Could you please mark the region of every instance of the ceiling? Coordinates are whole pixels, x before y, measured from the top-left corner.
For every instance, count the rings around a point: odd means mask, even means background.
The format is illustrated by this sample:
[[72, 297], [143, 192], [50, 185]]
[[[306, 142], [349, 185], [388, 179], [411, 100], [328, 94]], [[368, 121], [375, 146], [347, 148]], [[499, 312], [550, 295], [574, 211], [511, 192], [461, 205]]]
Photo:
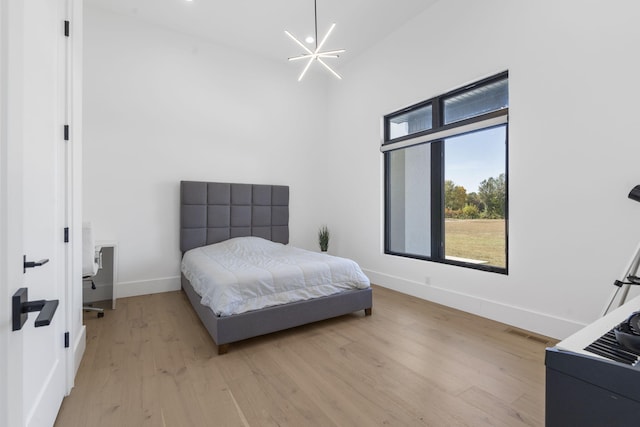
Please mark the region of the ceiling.
[[[303, 53], [301, 48], [284, 34], [285, 29], [301, 40], [314, 33], [314, 0], [308, 0], [125, 0], [85, 0], [85, 4], [102, 8], [123, 15], [131, 16], [181, 32], [273, 59], [282, 60]], [[347, 50], [339, 59], [327, 59], [329, 63], [337, 68], [359, 54], [432, 5], [439, 0], [317, 0], [318, 26], [318, 38], [322, 39], [332, 23], [337, 23], [336, 27], [324, 46], [323, 50], [343, 48]], [[309, 45], [312, 51], [315, 45]]]

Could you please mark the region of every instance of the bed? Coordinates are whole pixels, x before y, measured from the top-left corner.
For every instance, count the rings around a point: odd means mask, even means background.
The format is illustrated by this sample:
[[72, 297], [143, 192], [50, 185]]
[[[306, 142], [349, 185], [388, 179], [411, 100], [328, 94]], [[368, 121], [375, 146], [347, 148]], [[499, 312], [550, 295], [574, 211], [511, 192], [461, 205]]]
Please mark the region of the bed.
[[[248, 241], [261, 247], [289, 247], [289, 186], [182, 181], [180, 187], [180, 246], [185, 263], [185, 255], [205, 251], [214, 251], [221, 247], [233, 247], [238, 242]], [[181, 273], [181, 285], [194, 309], [218, 347], [218, 354], [227, 353], [230, 343], [298, 326], [363, 310], [366, 317], [372, 313], [372, 292], [369, 286], [332, 293], [325, 295], [321, 292], [306, 299], [266, 306], [261, 308], [249, 307], [247, 311], [237, 313], [233, 310], [222, 312], [202, 303], [201, 284], [195, 282], [193, 272]], [[310, 254], [310, 256], [326, 257], [323, 262], [335, 258], [328, 255]]]

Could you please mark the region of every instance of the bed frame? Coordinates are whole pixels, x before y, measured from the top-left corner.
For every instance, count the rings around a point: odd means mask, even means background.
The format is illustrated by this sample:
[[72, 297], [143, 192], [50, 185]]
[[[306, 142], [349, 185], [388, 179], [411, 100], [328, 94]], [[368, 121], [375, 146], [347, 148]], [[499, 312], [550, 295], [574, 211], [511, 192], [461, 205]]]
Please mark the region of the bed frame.
[[[180, 244], [182, 253], [194, 248], [215, 243], [236, 237], [255, 236], [285, 244], [289, 241], [289, 186], [181, 181]], [[182, 287], [193, 307], [218, 347], [218, 355], [228, 352], [230, 343], [362, 310], [369, 316], [372, 312], [372, 292], [370, 288], [350, 291], [325, 297], [281, 305], [230, 316], [218, 316], [208, 307], [201, 304], [199, 296], [183, 274], [181, 280]]]

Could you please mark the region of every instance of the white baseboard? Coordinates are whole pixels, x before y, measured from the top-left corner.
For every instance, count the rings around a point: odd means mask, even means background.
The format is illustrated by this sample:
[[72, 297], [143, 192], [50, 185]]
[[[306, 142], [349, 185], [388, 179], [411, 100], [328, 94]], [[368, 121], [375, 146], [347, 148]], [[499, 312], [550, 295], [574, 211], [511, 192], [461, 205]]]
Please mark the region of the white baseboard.
[[166, 292], [180, 290], [181, 286], [180, 281], [180, 276], [173, 277], [161, 278], [140, 281], [122, 282], [118, 283], [115, 290], [116, 292], [116, 298], [123, 298], [135, 296]]
[[80, 332], [74, 343], [73, 347], [74, 357], [74, 379], [77, 374], [79, 368], [86, 348], [86, 326], [81, 324]]
[[[421, 283], [375, 271], [362, 269], [370, 279], [372, 283], [410, 295], [487, 318], [529, 331], [562, 340], [587, 325], [575, 321], [528, 309], [435, 286], [428, 286]], [[121, 298], [180, 290], [180, 276], [163, 278], [119, 283], [116, 287], [116, 298]]]
[[49, 371], [39, 378], [38, 389], [32, 401], [28, 402], [29, 411], [25, 413], [26, 422], [23, 424], [27, 427], [54, 425], [63, 397], [59, 392], [58, 387], [65, 382], [65, 371], [64, 367], [65, 363], [64, 358], [60, 358], [54, 361]]
[[484, 317], [519, 328], [557, 339], [563, 339], [581, 329], [586, 325], [575, 321], [496, 301], [450, 290], [436, 286], [430, 286], [417, 282], [379, 272], [362, 269], [374, 284], [413, 296]]

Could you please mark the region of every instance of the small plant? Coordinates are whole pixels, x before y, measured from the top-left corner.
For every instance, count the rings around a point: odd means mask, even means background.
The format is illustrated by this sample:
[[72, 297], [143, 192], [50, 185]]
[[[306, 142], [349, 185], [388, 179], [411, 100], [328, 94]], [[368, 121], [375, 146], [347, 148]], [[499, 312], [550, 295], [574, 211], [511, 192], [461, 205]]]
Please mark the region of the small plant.
[[318, 232], [318, 239], [321, 251], [326, 252], [328, 248], [330, 234], [328, 229], [326, 225], [322, 225], [324, 226], [321, 226]]

